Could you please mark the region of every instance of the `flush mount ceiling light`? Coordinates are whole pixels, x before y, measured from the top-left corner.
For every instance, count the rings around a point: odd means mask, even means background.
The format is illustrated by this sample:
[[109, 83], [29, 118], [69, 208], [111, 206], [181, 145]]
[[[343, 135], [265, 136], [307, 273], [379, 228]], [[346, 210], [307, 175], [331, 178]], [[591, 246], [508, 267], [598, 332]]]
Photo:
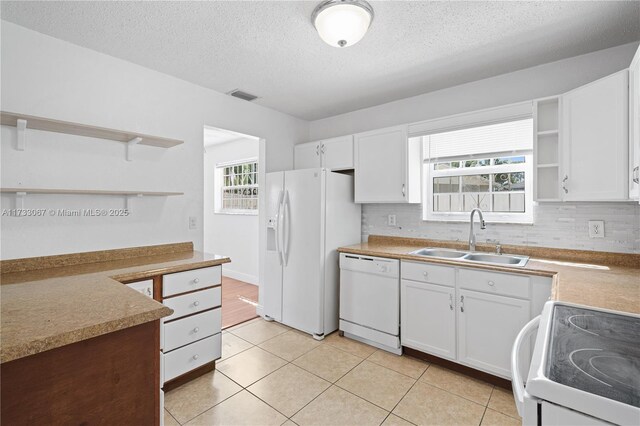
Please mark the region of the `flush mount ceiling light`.
[[373, 19], [374, 15], [373, 9], [370, 4], [363, 0], [328, 0], [319, 4], [312, 13], [311, 19], [314, 26], [323, 40], [328, 44], [334, 47], [347, 47], [355, 44], [363, 38], [369, 27]]

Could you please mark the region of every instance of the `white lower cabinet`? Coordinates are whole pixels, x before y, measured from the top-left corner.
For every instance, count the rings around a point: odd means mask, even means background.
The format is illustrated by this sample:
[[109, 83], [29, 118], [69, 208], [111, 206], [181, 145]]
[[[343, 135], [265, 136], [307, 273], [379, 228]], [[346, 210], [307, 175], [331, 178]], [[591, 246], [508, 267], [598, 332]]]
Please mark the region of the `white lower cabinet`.
[[510, 377], [510, 356], [513, 343], [518, 333], [529, 320], [531, 307], [529, 301], [466, 290], [459, 290], [458, 329], [458, 361], [466, 365], [501, 376]]
[[551, 278], [490, 271], [475, 268], [438, 265], [418, 262], [401, 261], [401, 342], [404, 346], [459, 363], [501, 377], [510, 378], [510, 356], [512, 345], [520, 329], [533, 317], [541, 313], [544, 303], [550, 295]]
[[452, 360], [456, 360], [456, 323], [454, 301], [456, 288], [402, 279], [401, 284], [401, 339], [402, 345], [426, 352]]

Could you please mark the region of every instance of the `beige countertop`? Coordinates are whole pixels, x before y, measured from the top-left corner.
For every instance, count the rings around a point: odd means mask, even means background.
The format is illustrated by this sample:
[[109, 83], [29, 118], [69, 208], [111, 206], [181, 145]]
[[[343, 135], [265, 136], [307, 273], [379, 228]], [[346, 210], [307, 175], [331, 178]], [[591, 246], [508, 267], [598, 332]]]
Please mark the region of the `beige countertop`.
[[[158, 275], [223, 264], [231, 261], [226, 257], [191, 251], [169, 252], [144, 256], [130, 257], [100, 262], [84, 263], [52, 268], [3, 273], [0, 277], [0, 313], [1, 317], [0, 332], [0, 362], [6, 362], [162, 318], [171, 314], [172, 310], [126, 286], [121, 283], [148, 278]], [[3, 271], [12, 269], [11, 261], [4, 261]]]
[[[377, 236], [369, 236], [369, 242], [338, 248], [339, 252], [470, 267], [505, 272], [553, 277], [552, 299], [572, 303], [636, 314], [640, 314], [640, 255], [634, 254], [613, 255], [608, 253], [542, 248], [533, 248], [521, 246], [504, 246], [504, 252], [532, 256], [525, 267], [514, 267], [479, 264], [446, 259], [428, 258], [407, 254], [421, 247], [441, 247], [465, 249], [466, 243]], [[478, 250], [487, 251], [493, 247], [478, 244]]]

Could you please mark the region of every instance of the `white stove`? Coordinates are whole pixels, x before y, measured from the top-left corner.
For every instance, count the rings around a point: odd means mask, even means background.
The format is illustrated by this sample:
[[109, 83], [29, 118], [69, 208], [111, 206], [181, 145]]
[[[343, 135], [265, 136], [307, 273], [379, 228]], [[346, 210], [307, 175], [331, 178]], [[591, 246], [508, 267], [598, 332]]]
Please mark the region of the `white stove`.
[[[640, 425], [640, 316], [623, 314], [557, 302], [547, 302], [540, 317], [533, 320], [520, 332], [514, 345], [512, 356], [512, 381], [516, 403], [524, 424], [539, 425], [571, 424], [594, 425], [603, 424]], [[536, 329], [538, 330], [535, 346], [525, 386], [518, 365], [522, 357], [521, 350], [522, 344]]]

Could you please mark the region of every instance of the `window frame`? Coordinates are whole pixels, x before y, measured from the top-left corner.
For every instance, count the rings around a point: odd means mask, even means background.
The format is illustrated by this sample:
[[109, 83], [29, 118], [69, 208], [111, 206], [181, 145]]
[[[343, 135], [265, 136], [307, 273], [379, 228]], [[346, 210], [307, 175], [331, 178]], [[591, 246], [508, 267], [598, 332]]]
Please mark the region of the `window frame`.
[[[483, 211], [484, 219], [489, 222], [500, 223], [533, 224], [533, 150], [512, 151], [440, 158], [424, 158], [423, 163], [423, 180], [422, 184], [423, 192], [423, 220], [438, 222], [469, 222], [469, 212], [433, 212], [434, 205], [433, 178], [439, 177], [454, 176], [521, 172], [525, 173], [525, 212], [501, 212]], [[453, 161], [465, 161], [465, 160], [509, 157], [524, 156], [526, 162], [513, 164], [481, 166], [434, 170], [434, 164]], [[490, 190], [487, 194], [493, 194], [490, 185]], [[422, 141], [428, 143], [427, 139]], [[428, 138], [428, 135], [422, 137]]]
[[[257, 156], [249, 158], [216, 164], [214, 174], [214, 214], [237, 215], [246, 215], [255, 216], [259, 214], [259, 196], [260, 192], [259, 179], [259, 165]], [[255, 188], [258, 192], [255, 198], [258, 206], [254, 209], [239, 209], [223, 208], [223, 201], [222, 197], [224, 189], [241, 189], [244, 188]], [[256, 183], [248, 185], [238, 185], [224, 186], [224, 169], [230, 167], [244, 165], [246, 164], [255, 164], [255, 170], [253, 173], [255, 174]]]

